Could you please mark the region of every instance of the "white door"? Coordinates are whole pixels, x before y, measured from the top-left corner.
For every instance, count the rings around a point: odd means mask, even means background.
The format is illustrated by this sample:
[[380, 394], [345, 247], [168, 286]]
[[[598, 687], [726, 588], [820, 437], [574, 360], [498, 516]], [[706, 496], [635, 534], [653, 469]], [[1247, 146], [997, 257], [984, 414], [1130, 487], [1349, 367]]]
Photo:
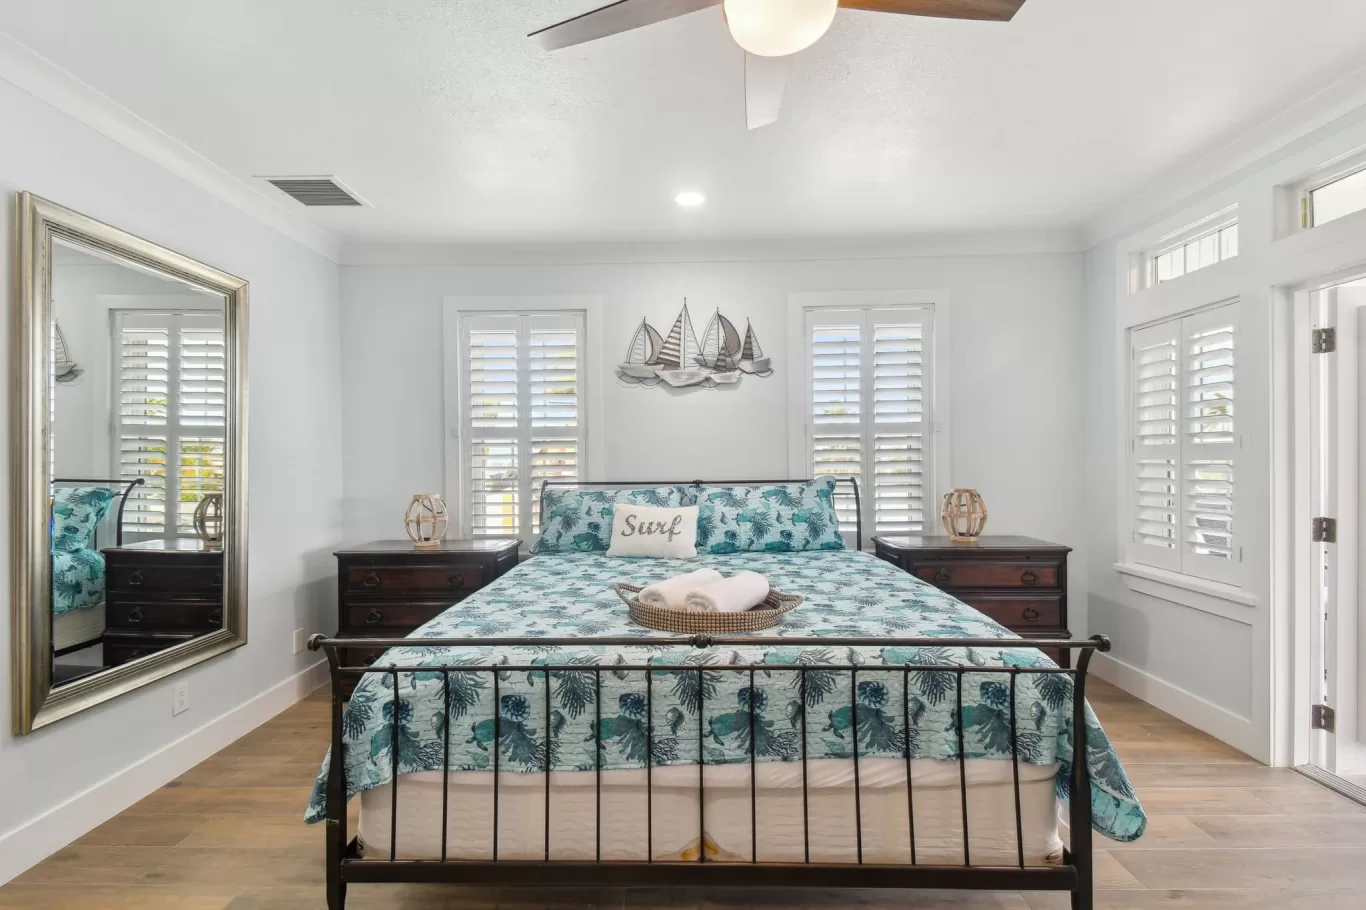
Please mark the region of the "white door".
[[1348, 782], [1366, 788], [1366, 623], [1362, 617], [1366, 599], [1366, 571], [1362, 567], [1366, 537], [1362, 523], [1366, 513], [1366, 420], [1361, 413], [1366, 404], [1366, 278], [1315, 292], [1311, 297], [1312, 317], [1316, 328], [1331, 330], [1331, 338], [1322, 338], [1329, 350], [1313, 357], [1313, 494], [1317, 507], [1314, 515], [1329, 519], [1322, 542], [1315, 542], [1316, 583], [1311, 631], [1314, 659], [1310, 696], [1316, 706], [1310, 743], [1310, 763]]

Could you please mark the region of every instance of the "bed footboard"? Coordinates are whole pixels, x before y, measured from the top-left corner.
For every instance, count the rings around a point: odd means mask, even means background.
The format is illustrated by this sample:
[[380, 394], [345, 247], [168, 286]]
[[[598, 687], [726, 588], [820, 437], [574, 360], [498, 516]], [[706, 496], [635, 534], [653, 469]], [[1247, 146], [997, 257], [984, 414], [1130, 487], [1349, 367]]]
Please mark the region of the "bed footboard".
[[[326, 779], [326, 864], [328, 908], [344, 910], [348, 883], [446, 883], [500, 887], [597, 888], [692, 886], [929, 889], [993, 891], [1067, 891], [1074, 910], [1092, 908], [1093, 872], [1091, 782], [1087, 764], [1086, 681], [1091, 655], [1111, 648], [1105, 636], [1071, 642], [994, 639], [780, 638], [781, 645], [840, 649], [893, 648], [1033, 649], [1063, 647], [1077, 652], [1075, 667], [822, 663], [555, 664], [554, 659], [519, 665], [428, 662], [424, 665], [346, 666], [340, 649], [413, 647], [492, 648], [575, 646], [639, 647], [644, 644], [700, 649], [754, 647], [757, 639], [709, 637], [590, 639], [334, 639], [314, 635], [308, 648], [326, 653], [331, 679], [331, 759]], [[699, 707], [696, 735], [686, 767], [697, 766], [697, 857], [657, 859], [654, 842], [656, 777], [654, 704], [661, 675], [697, 674], [699, 693], [704, 672], [748, 674], [749, 692], [755, 694], [755, 673], [790, 672], [800, 685], [800, 759], [803, 818], [804, 861], [766, 861], [758, 812], [754, 709], [725, 715], [743, 725], [748, 714], [749, 855], [719, 858], [706, 849], [707, 768], [704, 711]], [[499, 847], [500, 755], [508, 731], [499, 696], [500, 679], [510, 672], [543, 677], [545, 718], [551, 718], [551, 680], [561, 674], [591, 674], [595, 685], [591, 708], [597, 759], [584, 773], [596, 775], [595, 849], [591, 858], [557, 859], [551, 849], [552, 783], [551, 735], [544, 736], [544, 853], [534, 858], [500, 856]], [[425, 680], [439, 679], [445, 705], [444, 754], [439, 757], [441, 813], [439, 854], [429, 858], [400, 858], [400, 713], [395, 703], [382, 716], [392, 721], [392, 769], [387, 856], [366, 858], [348, 827], [343, 742], [347, 685], [371, 674], [386, 677], [391, 699], [397, 698], [406, 677], [420, 672]], [[1017, 716], [1016, 687], [1022, 675], [1072, 677], [1070, 798], [1068, 812], [1070, 846], [1058, 864], [1036, 865], [1028, 861], [1021, 811], [1020, 744], [1028, 718]], [[953, 683], [945, 696], [955, 710], [962, 842], [961, 862], [917, 857], [911, 739], [910, 675], [923, 672], [952, 675]], [[963, 720], [964, 677], [998, 675], [1009, 688], [1009, 752], [1014, 776], [1004, 782], [1014, 793], [1014, 862], [974, 863], [971, 848], [968, 775]], [[852, 797], [857, 851], [852, 862], [813, 862], [808, 802], [808, 677], [830, 671], [848, 676], [848, 690], [830, 694], [831, 704], [847, 706], [846, 720], [854, 732]], [[644, 684], [645, 858], [604, 858], [602, 804], [604, 766], [602, 741], [603, 677], [610, 673], [641, 674]], [[861, 778], [859, 736], [863, 717], [856, 693], [860, 676], [903, 674], [904, 685], [896, 719], [904, 731], [904, 804], [896, 810], [909, 826], [909, 850], [903, 858], [865, 857], [863, 813], [869, 785]], [[450, 769], [452, 674], [486, 674], [494, 709], [487, 735], [492, 794], [491, 854], [481, 858], [450, 856], [449, 808], [453, 799]]]

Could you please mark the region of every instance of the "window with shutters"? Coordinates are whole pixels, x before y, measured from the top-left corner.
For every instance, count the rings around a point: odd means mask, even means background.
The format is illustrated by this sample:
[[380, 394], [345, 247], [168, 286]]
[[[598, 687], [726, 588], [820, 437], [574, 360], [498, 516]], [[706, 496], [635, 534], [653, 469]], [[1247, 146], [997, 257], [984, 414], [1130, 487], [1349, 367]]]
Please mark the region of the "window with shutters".
[[[924, 532], [934, 511], [930, 437], [932, 395], [930, 389], [933, 319], [930, 307], [832, 307], [806, 310], [806, 338], [809, 355], [809, 403], [806, 440], [813, 475], [856, 476], [861, 486], [865, 543], [875, 534], [903, 534]], [[837, 503], [844, 531], [853, 531], [854, 504], [843, 497]]]
[[540, 529], [539, 495], [544, 479], [579, 479], [586, 437], [582, 418], [580, 365], [583, 361], [584, 313], [579, 311], [517, 313], [462, 313], [459, 317], [460, 430], [460, 510], [464, 532], [473, 537], [523, 537], [528, 545]]
[[116, 353], [114, 365], [115, 458], [121, 478], [146, 480], [129, 499], [124, 517], [125, 540], [194, 536], [193, 513], [206, 493], [223, 491], [226, 420], [226, 354], [223, 316], [215, 313], [162, 313], [139, 310], [113, 312]]
[[1132, 498], [1129, 555], [1133, 562], [1222, 582], [1236, 582], [1240, 575], [1241, 551], [1236, 520], [1239, 436], [1235, 410], [1237, 379], [1238, 305], [1233, 302], [1131, 331], [1130, 393]]

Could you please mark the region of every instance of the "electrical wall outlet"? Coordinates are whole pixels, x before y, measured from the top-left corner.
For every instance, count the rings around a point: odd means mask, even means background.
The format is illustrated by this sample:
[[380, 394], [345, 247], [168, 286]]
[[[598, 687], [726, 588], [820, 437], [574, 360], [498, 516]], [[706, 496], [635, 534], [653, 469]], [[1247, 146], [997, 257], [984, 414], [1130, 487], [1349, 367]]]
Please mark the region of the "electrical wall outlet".
[[184, 681], [178, 681], [173, 684], [173, 704], [172, 711], [173, 715], [179, 715], [188, 709], [189, 705], [189, 699], [188, 682]]
[[307, 639], [304, 628], [300, 628], [293, 631], [293, 654], [301, 653], [306, 648]]

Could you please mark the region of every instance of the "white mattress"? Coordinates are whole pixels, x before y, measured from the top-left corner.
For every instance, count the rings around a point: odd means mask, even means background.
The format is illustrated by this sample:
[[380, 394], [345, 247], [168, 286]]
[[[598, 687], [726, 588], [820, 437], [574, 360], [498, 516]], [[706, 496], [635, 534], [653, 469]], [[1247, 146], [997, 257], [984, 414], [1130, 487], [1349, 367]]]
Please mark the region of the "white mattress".
[[[811, 862], [858, 862], [859, 841], [852, 760], [824, 759], [809, 761], [806, 814]], [[863, 759], [858, 762], [863, 863], [907, 863], [911, 861], [905, 762], [897, 759]], [[966, 762], [970, 860], [974, 866], [1018, 863], [1012, 762], [980, 759]], [[917, 864], [964, 863], [959, 762], [915, 759], [912, 773]], [[756, 791], [758, 861], [805, 862], [801, 763], [759, 763]], [[751, 782], [748, 764], [706, 767], [705, 842], [708, 860], [746, 862], [751, 860]], [[688, 766], [653, 770], [653, 853], [656, 860], [696, 860], [699, 840], [698, 767]], [[550, 859], [592, 861], [597, 855], [597, 775], [591, 772], [555, 772], [550, 775]], [[647, 857], [647, 779], [645, 770], [620, 770], [601, 774], [601, 859], [644, 861]], [[545, 775], [504, 772], [499, 774], [498, 859], [541, 860], [546, 852]], [[450, 772], [447, 859], [493, 859], [493, 776], [491, 772]], [[442, 773], [438, 771], [401, 775], [398, 787], [397, 856], [402, 859], [441, 858]], [[1021, 821], [1027, 865], [1043, 865], [1062, 861], [1054, 780], [1057, 767], [1020, 764]], [[362, 793], [358, 834], [367, 858], [389, 858], [393, 788], [387, 784]]]
[[88, 608], [76, 609], [53, 615], [52, 636], [52, 646], [55, 651], [98, 638], [103, 634], [106, 628], [106, 604], [102, 601]]

